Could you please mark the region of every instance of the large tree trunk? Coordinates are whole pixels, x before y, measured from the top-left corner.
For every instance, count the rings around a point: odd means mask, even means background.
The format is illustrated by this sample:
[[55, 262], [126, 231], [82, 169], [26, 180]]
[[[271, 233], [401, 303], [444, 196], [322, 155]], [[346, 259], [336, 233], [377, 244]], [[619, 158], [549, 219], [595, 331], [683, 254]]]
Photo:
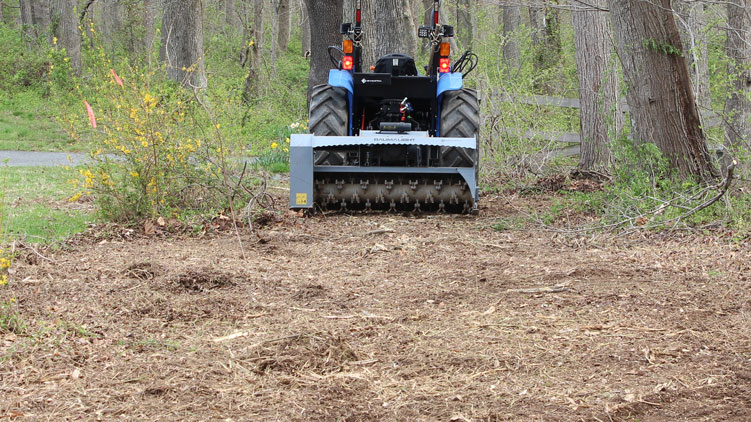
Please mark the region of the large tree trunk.
[[122, 39], [123, 25], [123, 8], [120, 0], [98, 0], [101, 12], [101, 24], [100, 26], [104, 39], [108, 46], [113, 47], [119, 46]]
[[58, 47], [65, 49], [70, 61], [71, 68], [76, 75], [80, 75], [82, 69], [81, 46], [81, 34], [78, 28], [79, 25], [77, 13], [78, 9], [76, 0], [53, 0], [50, 5], [52, 12], [52, 19], [57, 22], [57, 27]]
[[377, 59], [387, 54], [398, 53], [415, 57], [417, 53], [417, 33], [408, 0], [380, 0], [372, 3], [363, 1], [363, 24], [364, 28], [363, 51], [363, 68], [366, 69], [375, 64]]
[[472, 0], [457, 0], [457, 26], [456, 33], [463, 49], [472, 49], [473, 37], [472, 6]]
[[711, 104], [709, 78], [709, 66], [707, 33], [706, 29], [707, 23], [705, 13], [705, 4], [701, 2], [691, 2], [684, 0], [674, 1], [674, 9], [678, 16], [677, 24], [681, 37], [684, 54], [689, 63], [695, 94], [701, 114], [708, 115], [711, 111]]
[[711, 162], [693, 93], [687, 63], [680, 53], [681, 40], [675, 22], [669, 0], [632, 1], [608, 0], [617, 42], [617, 51], [622, 63], [626, 84], [629, 88], [627, 92], [627, 101], [630, 108], [634, 137], [639, 142], [654, 142], [682, 177], [695, 176], [704, 181], [710, 181], [718, 175]]
[[19, 0], [20, 14], [20, 20], [23, 30], [24, 35], [27, 41], [31, 40], [36, 38], [37, 34], [34, 25], [33, 11], [32, 0]]
[[342, 40], [339, 30], [342, 19], [342, 13], [343, 7], [342, 0], [305, 0], [311, 24], [311, 33], [316, 35], [312, 37], [311, 44], [311, 66], [308, 84], [308, 97], [309, 99], [312, 88], [316, 85], [327, 83], [329, 70], [331, 67], [328, 55], [327, 48], [330, 45], [339, 45]]
[[50, 0], [33, 0], [32, 5], [33, 23], [36, 29], [38, 36], [49, 32], [51, 21]]
[[[613, 136], [619, 133], [624, 123], [624, 118], [618, 105], [618, 75], [610, 66], [613, 57], [613, 53], [610, 41], [611, 33], [608, 14], [593, 8], [576, 8], [577, 4], [572, 4], [574, 10], [572, 14], [580, 101], [581, 143], [579, 169], [586, 171], [603, 171], [608, 174], [611, 161], [610, 144], [611, 127]], [[590, 0], [591, 5], [600, 8], [607, 8], [606, 0]]]
[[288, 49], [290, 34], [290, 0], [279, 0], [277, 20], [276, 42], [275, 47], [280, 54]]
[[224, 5], [225, 19], [226, 23], [230, 28], [234, 29], [237, 27], [237, 23], [236, 0], [224, 0]]
[[728, 67], [728, 73], [733, 79], [732, 89], [725, 105], [725, 135], [726, 143], [730, 146], [751, 148], [751, 0], [729, 0], [728, 9], [728, 33], [726, 47], [727, 54], [730, 59], [730, 63]]
[[162, 22], [162, 48], [160, 57], [166, 64], [168, 76], [171, 80], [196, 88], [205, 88], [207, 84], [204, 61], [203, 4], [202, 0], [164, 0], [164, 10]]
[[521, 68], [521, 51], [519, 35], [518, 31], [521, 25], [521, 6], [503, 6], [503, 55], [508, 77], [517, 76]]
[[143, 21], [144, 30], [143, 47], [147, 55], [147, 61], [150, 65], [154, 43], [155, 33], [155, 26], [158, 2], [158, 0], [144, 0]]

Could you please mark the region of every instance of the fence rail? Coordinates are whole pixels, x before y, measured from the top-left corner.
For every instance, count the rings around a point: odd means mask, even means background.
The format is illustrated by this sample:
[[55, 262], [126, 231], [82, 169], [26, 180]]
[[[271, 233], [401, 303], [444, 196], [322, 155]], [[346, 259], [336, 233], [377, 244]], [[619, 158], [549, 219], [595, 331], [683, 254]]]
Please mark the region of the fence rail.
[[[580, 154], [581, 134], [577, 132], [567, 132], [532, 130], [522, 130], [515, 128], [502, 127], [501, 131], [503, 134], [525, 139], [540, 139], [552, 142], [569, 144], [553, 152], [557, 156], [574, 156]], [[529, 105], [541, 107], [554, 107], [580, 109], [582, 107], [578, 98], [555, 97], [538, 95], [524, 95], [514, 96], [507, 94], [501, 94], [500, 98], [502, 102], [509, 103]], [[720, 126], [723, 122], [722, 117], [713, 113], [704, 117], [704, 128], [712, 128]], [[625, 102], [620, 102], [620, 111], [627, 114], [630, 110], [628, 106]], [[717, 149], [718, 147], [709, 149]]]

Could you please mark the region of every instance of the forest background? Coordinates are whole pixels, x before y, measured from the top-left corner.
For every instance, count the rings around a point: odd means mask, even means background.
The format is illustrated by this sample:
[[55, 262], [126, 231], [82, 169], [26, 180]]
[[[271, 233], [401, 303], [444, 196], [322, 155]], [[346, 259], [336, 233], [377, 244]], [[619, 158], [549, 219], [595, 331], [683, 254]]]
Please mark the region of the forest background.
[[[74, 203], [93, 203], [97, 213], [68, 211], [56, 218], [74, 223], [56, 234], [20, 225], [9, 230], [46, 239], [64, 236], [83, 228], [92, 219], [138, 222], [170, 217], [185, 221], [224, 212], [249, 223], [263, 206], [258, 193], [275, 174], [288, 172], [288, 137], [307, 130], [307, 88], [330, 68], [321, 47], [341, 39], [335, 22], [352, 20], [355, 1], [239, 0], [144, 1], [108, 0], [3, 0], [0, 33], [0, 141], [1, 149], [87, 152], [90, 164], [50, 173], [42, 184]], [[465, 83], [480, 90], [482, 101], [483, 191], [525, 194], [553, 191], [556, 196], [548, 208], [528, 210], [528, 220], [499, 221], [495, 228], [505, 230], [530, 224], [571, 226], [570, 213], [585, 215], [585, 225], [575, 230], [596, 230], [640, 227], [745, 230], [749, 219], [746, 190], [751, 97], [749, 16], [751, 7], [746, 1], [558, 1], [444, 0], [441, 21], [455, 26], [454, 57], [471, 48], [481, 61]], [[418, 64], [427, 63], [427, 50], [417, 39], [415, 30], [432, 8], [432, 0], [392, 0], [365, 4], [366, 65], [382, 54], [398, 51], [416, 56]], [[691, 104], [678, 104], [671, 95], [680, 90]], [[578, 132], [580, 143], [565, 143]], [[28, 180], [17, 172], [10, 179]]]

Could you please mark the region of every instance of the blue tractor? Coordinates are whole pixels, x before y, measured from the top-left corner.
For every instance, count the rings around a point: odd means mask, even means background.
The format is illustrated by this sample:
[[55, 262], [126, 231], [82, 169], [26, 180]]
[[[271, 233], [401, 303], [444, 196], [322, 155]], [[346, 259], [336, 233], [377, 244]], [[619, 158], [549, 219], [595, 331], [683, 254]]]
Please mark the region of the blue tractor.
[[[401, 211], [476, 212], [478, 204], [478, 135], [480, 120], [478, 95], [474, 89], [464, 88], [463, 79], [477, 66], [477, 56], [469, 51], [452, 64], [449, 38], [454, 36], [454, 27], [439, 24], [440, 0], [434, 0], [432, 25], [419, 27], [418, 35], [430, 45], [430, 58], [424, 74], [419, 73], [413, 58], [400, 54], [390, 54], [380, 58], [368, 73], [362, 70], [362, 12], [358, 0], [355, 23], [345, 23], [340, 27], [344, 40], [342, 46], [328, 47], [335, 68], [330, 71], [328, 84], [313, 87], [310, 105], [309, 121], [310, 135], [292, 135], [290, 149], [290, 205], [292, 209], [382, 210]], [[337, 51], [342, 57], [333, 59]]]

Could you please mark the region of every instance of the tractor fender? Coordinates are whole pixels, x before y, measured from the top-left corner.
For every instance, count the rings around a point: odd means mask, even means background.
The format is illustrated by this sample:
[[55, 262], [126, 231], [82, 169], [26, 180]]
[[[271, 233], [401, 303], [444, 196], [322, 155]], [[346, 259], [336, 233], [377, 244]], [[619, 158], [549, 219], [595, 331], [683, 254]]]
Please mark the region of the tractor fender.
[[329, 85], [346, 89], [350, 94], [354, 94], [354, 83], [353, 74], [349, 71], [343, 70], [331, 69], [329, 73]]
[[459, 90], [463, 88], [463, 73], [447, 73], [441, 75], [437, 85], [437, 97], [441, 97], [446, 91], [450, 91]]

